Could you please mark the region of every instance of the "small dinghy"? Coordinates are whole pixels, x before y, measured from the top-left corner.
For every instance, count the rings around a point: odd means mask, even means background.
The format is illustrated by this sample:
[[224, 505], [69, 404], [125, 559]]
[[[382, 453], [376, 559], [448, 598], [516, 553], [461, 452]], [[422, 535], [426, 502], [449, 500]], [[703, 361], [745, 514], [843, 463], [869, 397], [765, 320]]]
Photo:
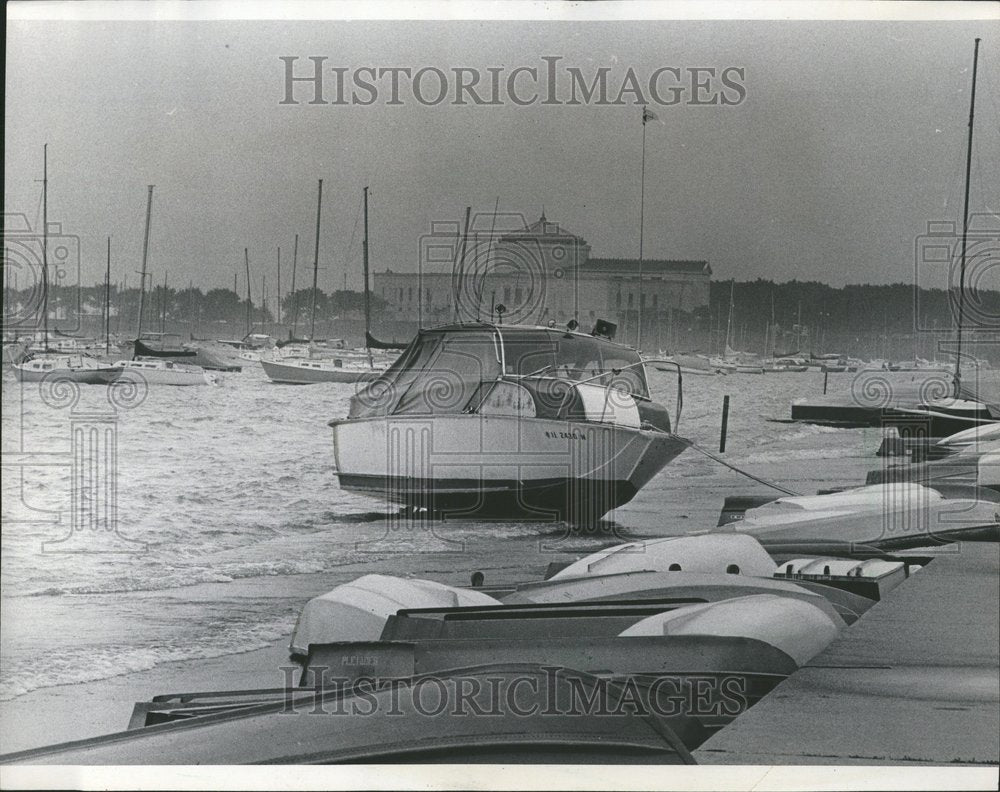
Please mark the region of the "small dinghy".
[[551, 579], [558, 580], [587, 576], [640, 571], [679, 571], [724, 574], [739, 574], [766, 577], [770, 576], [774, 568], [774, 560], [754, 537], [729, 533], [673, 537], [621, 544], [589, 555], [557, 572]]
[[754, 536], [772, 552], [779, 552], [782, 546], [801, 546], [807, 544], [820, 549], [825, 543], [832, 547], [856, 548], [863, 546], [879, 551], [896, 550], [961, 541], [998, 541], [1000, 522], [996, 503], [987, 499], [972, 497], [946, 498], [935, 489], [911, 483], [901, 483], [863, 487], [826, 495], [783, 498], [747, 511], [742, 521], [731, 524], [734, 531]]
[[310, 644], [343, 641], [371, 641], [379, 639], [388, 618], [403, 609], [428, 608], [448, 608], [499, 605], [499, 601], [483, 593], [474, 590], [453, 587], [428, 580], [411, 579], [375, 574], [368, 574], [307, 602], [300, 614], [291, 638], [290, 651], [293, 657], [306, 657]]
[[824, 649], [837, 635], [844, 624], [839, 618], [818, 607], [802, 600], [766, 594], [760, 594], [711, 603], [687, 606], [646, 618], [621, 633], [620, 637], [633, 637], [657, 635], [702, 635], [739, 636], [761, 641], [781, 650], [801, 666]]
[[664, 572], [640, 571], [567, 579], [557, 579], [521, 585], [511, 594], [503, 598], [504, 604], [632, 601], [642, 599], [669, 599], [711, 602], [758, 594], [770, 594], [804, 600], [832, 615], [838, 615], [850, 624], [874, 602], [828, 587], [806, 587], [790, 580], [781, 580], [774, 577], [752, 577], [740, 574], [708, 574], [692, 572]]

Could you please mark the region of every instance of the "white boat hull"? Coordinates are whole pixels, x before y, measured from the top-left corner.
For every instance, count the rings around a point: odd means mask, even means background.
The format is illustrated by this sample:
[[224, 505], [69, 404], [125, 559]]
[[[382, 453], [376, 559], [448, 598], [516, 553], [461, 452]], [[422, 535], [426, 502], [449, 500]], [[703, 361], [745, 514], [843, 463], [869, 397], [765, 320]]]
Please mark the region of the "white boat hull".
[[679, 438], [665, 432], [594, 423], [499, 415], [458, 414], [452, 415], [378, 417], [333, 421], [335, 465], [341, 488], [452, 516], [480, 516], [528, 519], [568, 518], [577, 521], [597, 520], [610, 510], [631, 500], [640, 489], [687, 447]]
[[269, 360], [261, 358], [260, 362], [267, 376], [274, 382], [284, 384], [310, 384], [326, 382], [353, 383], [373, 378], [382, 372], [358, 364], [348, 363], [338, 367], [330, 361], [320, 361], [307, 359]]

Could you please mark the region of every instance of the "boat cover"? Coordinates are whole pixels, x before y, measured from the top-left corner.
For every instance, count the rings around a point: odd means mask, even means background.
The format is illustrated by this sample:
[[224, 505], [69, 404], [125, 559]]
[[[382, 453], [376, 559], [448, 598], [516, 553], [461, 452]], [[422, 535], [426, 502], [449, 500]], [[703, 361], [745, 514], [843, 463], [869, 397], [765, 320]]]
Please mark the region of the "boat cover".
[[331, 591], [307, 602], [299, 616], [291, 638], [290, 651], [296, 655], [307, 655], [310, 643], [377, 640], [381, 634], [387, 619], [401, 609], [500, 605], [496, 599], [475, 590], [458, 588], [427, 580], [411, 579], [375, 574], [369, 574], [337, 587]]
[[578, 577], [647, 570], [663, 572], [680, 571], [724, 574], [734, 566], [740, 574], [769, 578], [774, 568], [774, 561], [756, 539], [732, 533], [690, 536], [672, 537], [621, 544], [589, 555], [570, 565], [552, 576], [551, 580], [562, 580]]
[[648, 635], [715, 635], [740, 636], [762, 641], [783, 651], [801, 666], [825, 648], [836, 636], [844, 624], [841, 619], [805, 601], [768, 594], [758, 594], [719, 602], [687, 606], [646, 618], [621, 633], [621, 638]]

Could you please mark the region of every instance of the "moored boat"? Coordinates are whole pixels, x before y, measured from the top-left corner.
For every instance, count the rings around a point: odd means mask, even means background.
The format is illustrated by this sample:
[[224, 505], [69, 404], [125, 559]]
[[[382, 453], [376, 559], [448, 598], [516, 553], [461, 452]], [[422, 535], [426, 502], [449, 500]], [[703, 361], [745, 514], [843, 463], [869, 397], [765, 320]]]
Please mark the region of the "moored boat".
[[115, 365], [121, 369], [118, 381], [139, 381], [148, 385], [189, 386], [217, 384], [217, 379], [200, 367], [161, 359], [134, 359], [118, 361]]
[[346, 357], [338, 357], [326, 359], [317, 359], [297, 357], [272, 358], [260, 357], [260, 363], [265, 373], [273, 382], [281, 384], [352, 383], [375, 379], [386, 367], [370, 366], [360, 360]]
[[35, 382], [70, 381], [82, 384], [107, 384], [117, 379], [123, 370], [120, 363], [110, 365], [85, 355], [44, 355], [34, 356], [12, 366], [16, 380], [23, 382]]
[[465, 324], [422, 330], [405, 353], [381, 376], [353, 397], [347, 418], [332, 421], [336, 471], [342, 488], [437, 513], [550, 520], [554, 519], [593, 520], [629, 500], [667, 464], [686, 448], [686, 442], [673, 433], [667, 410], [651, 400], [642, 361], [637, 351], [615, 343], [607, 337], [548, 327]]

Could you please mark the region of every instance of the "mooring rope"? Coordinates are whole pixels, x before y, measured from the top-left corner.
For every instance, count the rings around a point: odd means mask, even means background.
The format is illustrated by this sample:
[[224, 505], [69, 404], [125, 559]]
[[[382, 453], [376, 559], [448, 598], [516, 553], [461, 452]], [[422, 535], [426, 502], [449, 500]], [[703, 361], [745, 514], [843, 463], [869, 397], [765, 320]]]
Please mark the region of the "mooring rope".
[[786, 488], [778, 484], [757, 476], [733, 465], [727, 462], [711, 452], [703, 448], [693, 441], [682, 437], [677, 437], [677, 439], [692, 449], [702, 454], [712, 460], [737, 473], [764, 485], [772, 488], [790, 496], [801, 496], [801, 494]]

